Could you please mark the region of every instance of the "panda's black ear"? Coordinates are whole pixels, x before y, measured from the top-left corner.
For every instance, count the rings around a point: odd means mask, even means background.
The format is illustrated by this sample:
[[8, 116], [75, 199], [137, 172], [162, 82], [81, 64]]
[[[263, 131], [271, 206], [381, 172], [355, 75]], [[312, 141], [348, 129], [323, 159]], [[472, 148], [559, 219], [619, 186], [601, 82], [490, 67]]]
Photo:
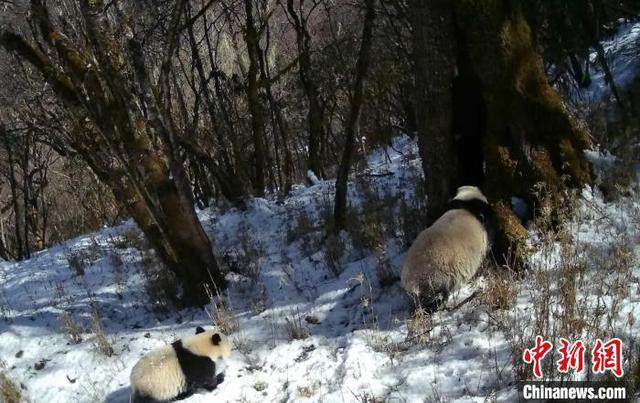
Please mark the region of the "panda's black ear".
[[218, 333], [214, 333], [216, 334], [213, 334], [212, 338], [211, 338], [213, 345], [218, 345], [221, 341], [222, 340], [219, 334]]
[[202, 333], [206, 331], [202, 328], [202, 327], [198, 326], [196, 329], [196, 335]]

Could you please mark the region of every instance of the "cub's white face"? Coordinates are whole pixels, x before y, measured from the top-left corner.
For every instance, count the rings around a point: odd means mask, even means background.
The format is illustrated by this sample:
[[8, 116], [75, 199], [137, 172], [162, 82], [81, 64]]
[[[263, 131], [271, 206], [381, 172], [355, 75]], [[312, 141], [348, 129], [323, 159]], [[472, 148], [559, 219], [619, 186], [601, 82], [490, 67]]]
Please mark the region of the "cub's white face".
[[221, 361], [229, 357], [231, 349], [231, 346], [227, 336], [220, 332], [212, 330], [208, 330], [183, 339], [183, 345], [188, 349], [195, 354], [208, 357], [214, 361]]

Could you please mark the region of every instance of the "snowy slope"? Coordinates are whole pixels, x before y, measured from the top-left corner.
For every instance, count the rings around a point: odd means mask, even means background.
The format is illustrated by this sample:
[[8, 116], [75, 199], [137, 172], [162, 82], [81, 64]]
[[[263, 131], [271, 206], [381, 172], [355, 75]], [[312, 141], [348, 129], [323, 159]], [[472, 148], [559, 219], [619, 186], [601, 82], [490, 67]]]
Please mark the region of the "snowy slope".
[[[503, 310], [488, 306], [480, 296], [458, 308], [434, 313], [426, 332], [409, 335], [408, 318], [409, 302], [397, 283], [383, 288], [377, 278], [380, 252], [357, 250], [349, 233], [342, 233], [338, 242], [344, 246], [337, 277], [329, 266], [322, 218], [333, 197], [333, 182], [321, 182], [308, 188], [296, 187], [288, 199], [254, 199], [245, 211], [203, 211], [200, 218], [214, 242], [217, 255], [232, 261], [250, 249], [258, 258], [256, 281], [234, 273], [229, 274], [230, 285], [224, 297], [239, 326], [230, 336], [236, 346], [228, 364], [226, 381], [213, 393], [199, 392], [185, 402], [249, 402], [482, 401], [488, 400], [510, 401], [516, 398], [513, 348], [533, 336], [533, 329], [520, 318], [531, 317], [542, 292], [531, 285], [533, 274], [513, 282], [515, 303]], [[196, 326], [212, 324], [210, 310], [191, 309], [159, 315], [150, 310], [140, 269], [141, 252], [118, 241], [134, 226], [130, 222], [44, 250], [26, 262], [0, 263], [0, 355], [11, 377], [25, 386], [24, 394], [33, 402], [128, 402], [128, 375], [135, 362], [145, 352], [193, 332]], [[605, 322], [628, 345], [640, 332], [640, 321], [630, 322], [627, 318], [640, 315], [638, 244], [640, 229], [640, 207], [633, 198], [622, 199], [616, 204], [605, 204], [597, 194], [586, 189], [568, 229], [582, 250], [607, 251], [622, 234], [631, 237], [633, 262], [616, 317]], [[363, 188], [391, 199], [397, 207], [402, 199], [411, 205], [416, 196], [409, 184], [421, 175], [414, 141], [402, 136], [389, 148], [371, 153], [366, 171], [350, 189], [353, 208], [364, 204]], [[533, 271], [550, 273], [552, 278], [562, 269], [560, 248], [553, 242], [532, 256]], [[390, 269], [398, 274], [406, 247], [400, 235], [386, 239], [382, 248]], [[100, 321], [115, 354], [109, 358], [98, 352], [92, 328], [92, 301], [99, 309]], [[84, 328], [81, 343], [71, 344], [62, 329], [63, 312], [68, 312]], [[450, 308], [477, 290], [487, 290], [488, 278], [485, 272], [451, 299]], [[297, 317], [310, 336], [300, 340], [290, 340], [285, 325]], [[89, 262], [83, 276], [70, 269], [67, 257], [79, 253]], [[616, 280], [613, 273], [598, 273], [598, 262], [592, 260], [584, 276], [599, 276], [600, 283]], [[290, 234], [302, 214], [309, 217], [308, 233], [293, 239]], [[581, 293], [587, 301], [601, 291], [585, 287]], [[525, 323], [515, 335], [513, 323]], [[550, 308], [561, 311], [560, 303]]]
[[[620, 89], [626, 88], [640, 72], [640, 22], [621, 23], [617, 31], [611, 38], [602, 41], [605, 56], [616, 86]], [[591, 82], [588, 88], [570, 92], [569, 96], [575, 100], [578, 104], [591, 105], [601, 101], [614, 102], [610, 86], [606, 81], [605, 74], [597, 59], [597, 52], [593, 51], [588, 55], [591, 65]]]

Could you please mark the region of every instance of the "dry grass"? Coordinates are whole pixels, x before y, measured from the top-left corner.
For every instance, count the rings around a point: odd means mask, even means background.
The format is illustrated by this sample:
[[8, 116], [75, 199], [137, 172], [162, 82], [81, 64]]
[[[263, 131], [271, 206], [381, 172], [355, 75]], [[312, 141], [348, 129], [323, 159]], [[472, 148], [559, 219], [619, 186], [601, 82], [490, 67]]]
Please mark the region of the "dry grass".
[[422, 308], [416, 308], [407, 321], [407, 328], [408, 332], [405, 342], [416, 343], [423, 346], [428, 346], [431, 341], [431, 330], [433, 329], [432, 316]]
[[289, 340], [302, 340], [308, 338], [310, 334], [309, 331], [303, 323], [302, 318], [298, 309], [291, 312], [291, 317], [285, 317], [285, 322], [284, 327]]
[[229, 300], [218, 292], [215, 294], [207, 287], [206, 291], [210, 299], [211, 311], [209, 315], [212, 320], [214, 325], [218, 327], [224, 334], [229, 335], [239, 330], [239, 322], [230, 308]]
[[516, 297], [516, 291], [514, 275], [510, 272], [502, 270], [500, 271], [492, 271], [487, 274], [486, 279], [486, 283], [480, 295], [480, 302], [488, 306], [493, 310], [504, 310], [513, 308]]
[[298, 386], [297, 389], [297, 395], [302, 398], [304, 399], [308, 399], [312, 398], [315, 394], [317, 389], [317, 385], [306, 385], [304, 386]]
[[382, 403], [386, 402], [386, 399], [377, 397], [367, 392], [363, 392], [359, 394], [357, 394], [352, 392], [352, 395], [356, 402], [363, 403]]
[[[487, 284], [480, 300], [491, 309], [490, 316], [493, 321], [504, 333], [511, 346], [514, 377], [521, 380], [533, 379], [531, 365], [523, 363], [522, 354], [524, 350], [533, 346], [538, 335], [558, 346], [560, 336], [571, 341], [581, 340], [588, 346], [592, 346], [596, 338], [607, 339], [618, 336], [626, 346], [631, 345], [636, 335], [623, 329], [632, 329], [621, 308], [628, 304], [634, 282], [632, 268], [636, 265], [628, 228], [621, 228], [594, 205], [576, 210], [566, 202], [554, 203], [548, 198], [543, 198], [531, 241], [531, 249], [534, 253], [529, 260], [530, 266], [525, 278], [517, 283], [510, 275], [492, 273], [487, 276]], [[590, 217], [600, 227], [591, 230], [598, 234], [598, 243], [580, 240], [578, 228], [586, 219], [576, 215], [584, 213], [592, 209]], [[556, 356], [549, 356], [543, 363], [543, 374], [555, 379], [568, 381], [577, 378], [571, 373], [563, 375], [554, 370]], [[513, 302], [516, 295], [529, 299], [530, 305], [513, 309]], [[575, 200], [578, 195], [570, 194], [559, 200]]]
[[100, 314], [96, 303], [92, 304], [92, 305], [92, 311], [91, 315], [92, 319], [92, 324], [93, 332], [95, 336], [94, 343], [96, 347], [99, 352], [107, 357], [111, 357], [115, 353], [111, 343], [103, 329], [101, 321]]
[[22, 390], [20, 386], [14, 381], [10, 377], [5, 368], [4, 362], [0, 361], [0, 402], [7, 403], [21, 403], [27, 401], [22, 395]]
[[83, 330], [80, 324], [75, 320], [70, 312], [66, 311], [61, 314], [62, 329], [65, 334], [71, 343], [78, 344], [82, 342], [82, 334]]

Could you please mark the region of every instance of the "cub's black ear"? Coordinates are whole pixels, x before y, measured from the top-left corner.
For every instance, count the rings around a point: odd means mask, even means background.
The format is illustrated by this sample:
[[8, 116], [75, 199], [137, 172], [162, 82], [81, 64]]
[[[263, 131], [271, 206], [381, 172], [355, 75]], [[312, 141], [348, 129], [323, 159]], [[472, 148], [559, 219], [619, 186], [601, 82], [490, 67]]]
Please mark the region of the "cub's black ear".
[[213, 334], [212, 338], [211, 338], [213, 345], [218, 345], [221, 341], [222, 340], [220, 335], [218, 333], [214, 333], [216, 334]]
[[198, 326], [196, 329], [196, 335], [202, 333], [206, 331], [202, 328], [202, 327]]

